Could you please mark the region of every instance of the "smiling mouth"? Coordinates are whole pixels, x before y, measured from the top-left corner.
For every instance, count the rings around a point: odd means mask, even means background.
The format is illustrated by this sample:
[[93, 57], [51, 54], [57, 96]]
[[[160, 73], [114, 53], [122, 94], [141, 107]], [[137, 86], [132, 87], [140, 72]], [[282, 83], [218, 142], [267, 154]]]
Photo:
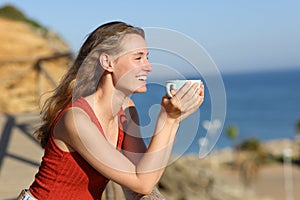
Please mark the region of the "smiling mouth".
[[136, 78], [140, 81], [146, 81], [147, 80], [147, 76], [139, 76]]

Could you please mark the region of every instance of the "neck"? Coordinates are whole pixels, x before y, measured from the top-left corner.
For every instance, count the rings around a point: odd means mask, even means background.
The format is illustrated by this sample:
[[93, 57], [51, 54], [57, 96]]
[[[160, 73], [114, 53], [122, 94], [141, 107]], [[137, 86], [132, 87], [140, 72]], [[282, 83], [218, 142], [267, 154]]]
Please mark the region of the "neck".
[[107, 121], [111, 121], [115, 120], [118, 113], [122, 107], [127, 96], [122, 92], [116, 89], [114, 86], [110, 75], [106, 76], [103, 76], [100, 83], [96, 93], [94, 93], [93, 98], [91, 100], [93, 101], [95, 110], [98, 115], [101, 116], [101, 119]]

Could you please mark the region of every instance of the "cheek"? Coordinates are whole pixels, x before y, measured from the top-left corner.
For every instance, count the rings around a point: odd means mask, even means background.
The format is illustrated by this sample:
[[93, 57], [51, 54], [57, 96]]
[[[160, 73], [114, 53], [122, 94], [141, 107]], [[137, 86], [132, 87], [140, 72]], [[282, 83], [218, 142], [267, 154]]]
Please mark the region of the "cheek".
[[118, 79], [127, 79], [136, 75], [134, 74], [137, 73], [137, 68], [133, 65], [135, 64], [129, 63], [125, 63], [127, 64], [120, 65], [116, 68], [115, 73], [115, 77]]
[[131, 81], [132, 83], [133, 77], [133, 70], [130, 70], [126, 68], [128, 66], [118, 66], [121, 67], [117, 69], [113, 74], [113, 81], [116, 86], [119, 85], [119, 86], [121, 85], [125, 86], [125, 85], [130, 83]]

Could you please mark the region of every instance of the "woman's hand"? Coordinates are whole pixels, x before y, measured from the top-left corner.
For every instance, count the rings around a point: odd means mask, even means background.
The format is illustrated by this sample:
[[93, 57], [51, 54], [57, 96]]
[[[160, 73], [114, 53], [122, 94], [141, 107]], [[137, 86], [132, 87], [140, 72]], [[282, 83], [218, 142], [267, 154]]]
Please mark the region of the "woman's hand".
[[169, 98], [166, 94], [163, 98], [161, 104], [163, 108], [164, 108], [168, 118], [176, 120], [178, 123], [193, 113], [200, 107], [204, 100], [204, 86], [205, 85], [201, 84], [198, 90], [197, 85], [198, 87], [197, 83], [193, 83], [192, 87], [190, 82], [187, 82], [182, 88], [177, 91], [171, 91], [173, 98]]

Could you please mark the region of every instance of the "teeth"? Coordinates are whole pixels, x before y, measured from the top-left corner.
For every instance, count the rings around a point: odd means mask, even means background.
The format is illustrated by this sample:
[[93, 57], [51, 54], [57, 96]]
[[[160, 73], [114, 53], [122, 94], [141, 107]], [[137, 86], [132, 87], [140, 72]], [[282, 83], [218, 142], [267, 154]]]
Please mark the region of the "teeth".
[[147, 76], [140, 76], [136, 78], [141, 81], [146, 81], [147, 80]]

